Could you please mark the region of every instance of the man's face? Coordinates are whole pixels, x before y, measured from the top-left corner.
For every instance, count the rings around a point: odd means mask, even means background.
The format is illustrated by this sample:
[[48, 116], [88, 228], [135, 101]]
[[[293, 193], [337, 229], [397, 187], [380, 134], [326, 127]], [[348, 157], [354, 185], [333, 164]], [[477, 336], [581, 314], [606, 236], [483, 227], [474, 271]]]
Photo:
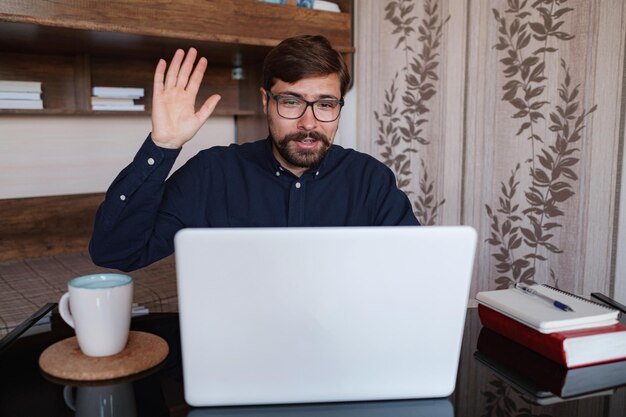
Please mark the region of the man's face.
[[[338, 127], [339, 119], [331, 122], [321, 122], [315, 118], [311, 106], [307, 107], [305, 112], [299, 119], [285, 119], [278, 114], [276, 100], [267, 97], [263, 89], [261, 89], [264, 110], [266, 114], [273, 146], [273, 153], [282, 166], [299, 176], [311, 167], [318, 165], [330, 148]], [[294, 96], [311, 102], [321, 99], [330, 99], [337, 100], [341, 99], [340, 82], [338, 74], [331, 74], [302, 79], [292, 84], [279, 80], [271, 87], [271, 94]]]

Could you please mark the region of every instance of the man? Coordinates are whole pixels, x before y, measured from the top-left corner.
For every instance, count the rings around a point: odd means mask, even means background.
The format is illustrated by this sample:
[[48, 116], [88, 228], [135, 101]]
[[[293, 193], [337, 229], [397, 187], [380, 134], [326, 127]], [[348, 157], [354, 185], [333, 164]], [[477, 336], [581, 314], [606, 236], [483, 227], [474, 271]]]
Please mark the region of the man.
[[[196, 113], [194, 104], [208, 61], [202, 57], [194, 67], [197, 53], [193, 48], [185, 55], [181, 49], [176, 52], [166, 73], [166, 62], [160, 59], [155, 72], [152, 117], [152, 131], [131, 163], [115, 179], [97, 213], [90, 249], [92, 260], [98, 265], [129, 271], [145, 266], [172, 253], [174, 233], [185, 227], [252, 227], [418, 225], [407, 196], [397, 188], [394, 175], [386, 166], [370, 156], [332, 144], [338, 127], [340, 113], [350, 77], [341, 55], [333, 49], [327, 39], [321, 36], [300, 36], [284, 40], [268, 54], [264, 62], [261, 96], [269, 127], [269, 138], [252, 143], [210, 148], [199, 153], [165, 181], [182, 146], [192, 138], [209, 117], [220, 99], [219, 95], [210, 96]], [[320, 251], [324, 248], [309, 248], [302, 242], [303, 250]]]

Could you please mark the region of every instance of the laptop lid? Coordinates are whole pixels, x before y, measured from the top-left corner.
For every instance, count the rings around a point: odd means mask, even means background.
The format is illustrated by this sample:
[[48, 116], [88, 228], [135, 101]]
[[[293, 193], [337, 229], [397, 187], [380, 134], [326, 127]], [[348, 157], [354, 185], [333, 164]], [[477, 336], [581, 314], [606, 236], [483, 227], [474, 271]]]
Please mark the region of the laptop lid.
[[303, 228], [185, 229], [176, 234], [175, 241], [185, 399], [191, 406], [202, 406], [349, 401], [446, 397], [454, 391], [473, 264], [477, 233], [471, 227], [432, 227]]

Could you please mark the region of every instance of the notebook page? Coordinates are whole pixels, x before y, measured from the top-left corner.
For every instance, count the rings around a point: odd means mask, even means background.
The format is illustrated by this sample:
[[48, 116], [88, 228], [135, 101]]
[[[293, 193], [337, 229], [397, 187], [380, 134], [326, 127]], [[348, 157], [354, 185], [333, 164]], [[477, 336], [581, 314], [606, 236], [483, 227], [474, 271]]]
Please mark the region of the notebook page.
[[512, 288], [500, 290], [481, 292], [476, 295], [477, 301], [482, 304], [523, 323], [543, 333], [550, 333], [561, 331], [609, 325], [617, 322], [619, 311], [611, 309], [576, 296], [544, 285], [532, 287], [537, 291], [570, 306], [575, 312], [567, 312], [559, 309], [538, 297], [525, 293], [518, 289]]

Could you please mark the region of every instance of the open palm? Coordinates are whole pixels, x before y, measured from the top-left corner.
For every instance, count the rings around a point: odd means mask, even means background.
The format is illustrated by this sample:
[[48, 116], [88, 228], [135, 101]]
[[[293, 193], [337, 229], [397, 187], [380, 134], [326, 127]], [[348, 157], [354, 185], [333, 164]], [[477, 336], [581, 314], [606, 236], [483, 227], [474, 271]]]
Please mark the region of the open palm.
[[154, 78], [152, 113], [152, 140], [159, 146], [169, 148], [180, 148], [193, 137], [210, 116], [221, 97], [217, 94], [210, 96], [196, 113], [195, 108], [196, 97], [207, 66], [206, 58], [201, 58], [194, 68], [197, 52], [194, 48], [190, 48], [186, 56], [183, 50], [177, 50], [165, 74], [166, 66], [165, 60], [161, 59], [156, 68]]

